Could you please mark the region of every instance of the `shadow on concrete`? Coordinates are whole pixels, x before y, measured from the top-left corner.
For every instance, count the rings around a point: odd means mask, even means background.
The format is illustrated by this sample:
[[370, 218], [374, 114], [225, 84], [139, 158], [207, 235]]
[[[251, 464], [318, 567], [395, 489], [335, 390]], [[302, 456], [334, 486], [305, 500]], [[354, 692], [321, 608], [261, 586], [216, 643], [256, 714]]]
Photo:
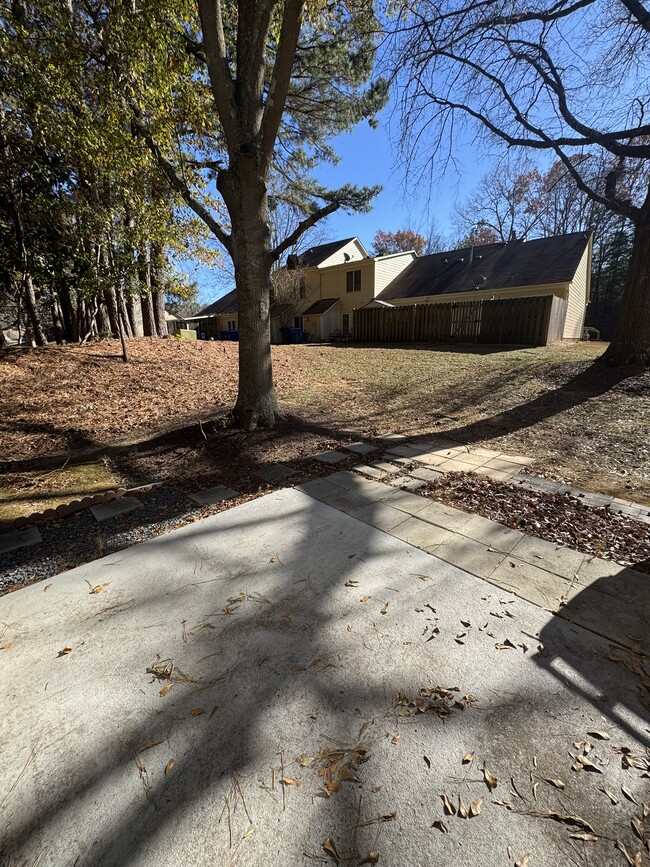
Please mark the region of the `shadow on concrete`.
[[[10, 859], [38, 838], [40, 847], [60, 821], [82, 821], [79, 811], [89, 798], [104, 806], [108, 829], [97, 827], [91, 849], [80, 850], [76, 865], [124, 865], [153, 862], [152, 841], [166, 839], [173, 848], [175, 826], [192, 815], [196, 830], [196, 850], [176, 853], [177, 863], [249, 864], [241, 835], [261, 817], [248, 817], [244, 793], [260, 786], [269, 798], [270, 822], [279, 822], [287, 800], [309, 795], [279, 782], [280, 776], [295, 777], [301, 771], [295, 757], [318, 746], [348, 751], [369, 740], [378, 780], [381, 776], [381, 729], [398, 730], [400, 708], [394, 705], [394, 692], [412, 692], [450, 675], [446, 649], [422, 638], [385, 647], [380, 612], [370, 618], [367, 630], [356, 639], [362, 661], [346, 658], [336, 638], [345, 621], [332, 602], [360, 566], [380, 573], [389, 549], [386, 535], [358, 521], [342, 526], [340, 514], [310, 499], [286, 515], [299, 538], [289, 548], [274, 528], [282, 518], [272, 514], [263, 521], [248, 518], [244, 510], [231, 511], [225, 531], [212, 523], [192, 525], [187, 536], [166, 535], [154, 541], [160, 571], [173, 577], [162, 584], [136, 568], [146, 592], [137, 583], [112, 605], [108, 598], [91, 617], [93, 640], [100, 640], [107, 623], [114, 634], [131, 628], [134, 611], [140, 624], [134, 642], [125, 641], [117, 669], [95, 672], [97, 695], [85, 694], [84, 700], [125, 705], [118, 729], [91, 730], [66, 753], [66, 732], [77, 732], [77, 721], [64, 718], [56, 731], [56, 709], [38, 739], [45, 760], [52, 745], [68, 762], [54, 778], [42, 765], [29, 803], [5, 826], [0, 854]], [[400, 793], [378, 794], [369, 813], [367, 797], [356, 784], [347, 783], [328, 800], [321, 791], [300, 835], [309, 851], [283, 851], [281, 836], [265, 861], [257, 850], [255, 864], [328, 861], [316, 842], [333, 836], [343, 859], [356, 863], [368, 850], [401, 846], [399, 828], [380, 820], [400, 805]], [[602, 713], [629, 702], [630, 680], [605, 661], [589, 634], [555, 617], [540, 633], [551, 654], [548, 660], [535, 660]], [[549, 716], [559, 700], [553, 693], [525, 697], [525, 685], [515, 682], [503, 704], [491, 710], [481, 747], [488, 756], [492, 744], [503, 740], [511, 757], [512, 740], [524, 732], [548, 732]], [[139, 713], [146, 669], [156, 661], [155, 649], [189, 680], [178, 683], [153, 711]], [[139, 750], [159, 737], [167, 740], [169, 755], [184, 737], [188, 743], [173, 772], [150, 777], [146, 769], [155, 754]], [[431, 571], [444, 567], [446, 578], [420, 598], [444, 606], [456, 593], [464, 574], [428, 557]], [[400, 583], [408, 580], [407, 546], [403, 546], [405, 566], [380, 587], [381, 599], [399, 600]], [[433, 714], [423, 714], [417, 721], [433, 751], [444, 724]], [[127, 779], [130, 799], [105, 801], [104, 784]], [[110, 557], [105, 566], [119, 562], [121, 570], [134, 569], [143, 546]], [[204, 799], [217, 790], [226, 791], [221, 814], [204, 812]], [[243, 529], [255, 540], [255, 555], [227, 543]], [[369, 668], [375, 652], [392, 657], [392, 667], [381, 675]], [[232, 616], [225, 610], [250, 584], [257, 588]], [[549, 829], [558, 858], [576, 853]], [[282, 729], [286, 705], [300, 709], [287, 734]], [[167, 640], [150, 642], [147, 631], [166, 623]], [[256, 759], [270, 751], [276, 755], [275, 767], [261, 770]], [[313, 556], [318, 536], [332, 544], [332, 567], [325, 549]], [[466, 719], [459, 711], [445, 721], [448, 732]], [[611, 719], [628, 729], [630, 720], [621, 712]], [[537, 751], [554, 755], [556, 745], [540, 743]], [[361, 822], [370, 822], [363, 846], [359, 841]], [[359, 606], [359, 590], [350, 587], [350, 603]], [[220, 556], [216, 560], [208, 554], [218, 537]], [[580, 673], [580, 684], [567, 677], [567, 667]], [[405, 863], [397, 850], [387, 860], [392, 864]], [[415, 660], [415, 673], [401, 662], [408, 656]], [[141, 672], [141, 680], [123, 682], [123, 676]], [[192, 707], [206, 711], [194, 718]]]

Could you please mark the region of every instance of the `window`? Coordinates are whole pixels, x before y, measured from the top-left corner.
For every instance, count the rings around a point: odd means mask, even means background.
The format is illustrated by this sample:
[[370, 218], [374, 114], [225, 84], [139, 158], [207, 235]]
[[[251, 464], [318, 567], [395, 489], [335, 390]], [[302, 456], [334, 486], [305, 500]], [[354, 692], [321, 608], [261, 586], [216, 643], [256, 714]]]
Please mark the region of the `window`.
[[236, 325], [236, 321], [234, 320], [228, 320], [227, 323], [227, 330], [232, 331], [233, 331], [237, 330]]
[[293, 327], [296, 328], [302, 328], [303, 326], [303, 321], [301, 316], [297, 316], [295, 317], [294, 318], [294, 323]]
[[342, 319], [342, 331], [345, 336], [350, 333], [350, 314], [343, 314]]
[[346, 272], [346, 292], [357, 292], [361, 290], [361, 269]]
[[304, 299], [306, 296], [306, 288], [305, 281], [304, 277], [300, 279], [299, 288], [299, 295], [300, 299]]

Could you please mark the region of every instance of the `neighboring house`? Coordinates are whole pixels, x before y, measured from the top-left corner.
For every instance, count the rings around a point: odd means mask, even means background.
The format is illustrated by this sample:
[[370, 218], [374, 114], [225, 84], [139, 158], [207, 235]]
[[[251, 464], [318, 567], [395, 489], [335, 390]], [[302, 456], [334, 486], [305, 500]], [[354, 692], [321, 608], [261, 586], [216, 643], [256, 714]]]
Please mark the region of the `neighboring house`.
[[552, 294], [568, 301], [563, 331], [563, 339], [581, 339], [586, 307], [590, 296], [592, 237], [590, 233], [579, 232], [565, 235], [527, 241], [518, 240], [450, 251], [417, 258], [371, 301], [369, 305], [388, 304], [393, 306], [498, 299], [521, 298]]
[[[354, 311], [363, 307], [431, 304], [469, 300], [519, 298], [552, 294], [567, 300], [567, 311], [563, 331], [564, 338], [577, 339], [581, 337], [586, 305], [589, 300], [592, 240], [588, 233], [573, 234], [528, 241], [520, 240], [452, 251], [419, 257], [412, 251], [372, 257], [357, 237], [315, 246], [298, 255], [289, 256], [270, 309], [272, 342], [280, 342], [283, 327], [303, 328], [313, 340], [329, 340], [332, 336], [354, 334]], [[238, 331], [237, 295], [233, 290], [188, 320], [188, 325], [207, 337], [219, 336]]]

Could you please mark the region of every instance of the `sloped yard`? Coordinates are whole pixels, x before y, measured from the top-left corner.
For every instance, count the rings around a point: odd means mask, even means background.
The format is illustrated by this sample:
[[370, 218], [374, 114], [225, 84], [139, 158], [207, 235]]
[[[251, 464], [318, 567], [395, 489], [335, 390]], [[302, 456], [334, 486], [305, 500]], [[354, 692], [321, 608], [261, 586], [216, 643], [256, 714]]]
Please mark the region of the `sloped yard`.
[[237, 345], [222, 343], [179, 343], [175, 340], [153, 341], [146, 338], [129, 342], [132, 361], [126, 366], [120, 361], [116, 342], [106, 341], [91, 346], [9, 351], [0, 356], [0, 469], [13, 490], [26, 480], [20, 474], [57, 471], [68, 457], [90, 452], [105, 456], [117, 479], [217, 478], [236, 461], [244, 467], [279, 459], [294, 460], [328, 446], [342, 426], [356, 428], [367, 435], [391, 429], [414, 436], [435, 432], [456, 440], [534, 457], [536, 471], [590, 489], [650, 504], [650, 372], [633, 370], [613, 371], [592, 363], [603, 351], [603, 343], [543, 348], [430, 347], [280, 346], [273, 348], [275, 378], [279, 396], [290, 417], [276, 431], [244, 435], [224, 429], [219, 422], [236, 396]]

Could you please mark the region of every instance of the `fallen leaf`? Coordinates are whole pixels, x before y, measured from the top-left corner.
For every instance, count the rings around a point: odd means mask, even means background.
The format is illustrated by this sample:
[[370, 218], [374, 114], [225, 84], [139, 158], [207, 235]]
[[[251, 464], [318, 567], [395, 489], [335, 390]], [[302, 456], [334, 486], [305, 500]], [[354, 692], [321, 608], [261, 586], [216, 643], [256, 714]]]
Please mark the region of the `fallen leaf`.
[[171, 771], [174, 766], [175, 762], [173, 758], [169, 760], [164, 769], [164, 774], [165, 776]]
[[546, 778], [545, 781], [556, 788], [561, 789], [565, 789], [565, 784], [561, 779], [556, 779]]
[[270, 559], [269, 563], [276, 563], [278, 559], [276, 555], [273, 555]]
[[642, 813], [644, 820], [650, 813], [650, 803], [643, 803], [643, 809]]
[[537, 783], [534, 783], [532, 787], [532, 791], [533, 797], [536, 802], [537, 799], [537, 789], [539, 785], [538, 781]]
[[433, 827], [439, 830], [444, 834], [448, 834], [449, 830], [448, 826], [443, 820], [439, 819], [434, 821], [432, 827]]
[[624, 795], [627, 799], [633, 803], [638, 805], [638, 801], [631, 791], [625, 786], [621, 786], [621, 790]]
[[300, 786], [300, 782], [297, 780], [292, 778], [286, 777], [281, 777], [280, 782], [286, 785], [288, 785], [298, 787]]
[[515, 862], [515, 867], [529, 867], [529, 862], [530, 854], [528, 853], [523, 855], [520, 859]]
[[595, 765], [592, 761], [585, 756], [577, 756], [576, 760], [588, 771], [596, 773], [602, 773], [602, 770]]
[[489, 790], [492, 791], [497, 785], [497, 778], [488, 771], [484, 761], [482, 769], [484, 777], [484, 779]]
[[244, 834], [241, 839], [245, 839], [252, 835], [255, 831], [255, 828], [251, 826]]
[[360, 862], [359, 860], [359, 865], [369, 864], [370, 865], [374, 865], [378, 863], [380, 857], [379, 852], [375, 851], [370, 851]]
[[544, 658], [548, 657], [550, 655], [550, 651], [543, 645], [539, 644], [537, 649], [539, 657]]
[[466, 754], [465, 754], [462, 759], [462, 764], [466, 764], [470, 763], [474, 760], [475, 756], [475, 752], [471, 752]]
[[365, 603], [366, 602], [368, 601], [373, 597], [369, 595], [366, 595], [362, 597], [361, 596], [360, 601]]
[[171, 683], [166, 685], [160, 690], [159, 695], [162, 697], [166, 696], [172, 688], [173, 684], [172, 685]]
[[195, 717], [198, 716], [202, 715], [206, 712], [205, 711], [202, 707], [196, 707], [192, 709], [191, 710], [191, 715]]
[[360, 782], [358, 778], [350, 769], [345, 766], [342, 766], [339, 773], [339, 776], [342, 781], [347, 781]]
[[562, 815], [554, 811], [549, 810], [546, 815], [555, 821], [584, 828], [585, 830], [595, 834], [593, 827], [585, 820], [581, 817], [576, 815]]
[[634, 861], [628, 852], [626, 848], [622, 842], [617, 840], [615, 844], [616, 848], [622, 853], [630, 867], [635, 867]]
[[431, 768], [431, 761], [426, 755], [422, 757], [424, 758], [423, 759], [429, 769]]
[[95, 595], [101, 593], [103, 589], [107, 587], [112, 582], [108, 581], [90, 588], [90, 594]]
[[610, 736], [607, 732], [599, 730], [594, 730], [589, 732], [588, 730], [587, 735], [603, 740], [610, 740]]
[[347, 580], [344, 585], [345, 587], [349, 587], [353, 588], [358, 586], [359, 582], [358, 580]]
[[640, 817], [636, 816], [632, 816], [630, 821], [633, 829], [636, 835], [643, 841], [643, 823]]
[[3, 650], [8, 649], [12, 647], [12, 643], [6, 643], [2, 645], [0, 645], [0, 650]]
[[391, 738], [391, 742], [394, 746], [395, 745], [399, 744], [401, 737], [400, 735], [395, 735]]
[[299, 756], [298, 761], [301, 766], [306, 767], [310, 767], [314, 760], [313, 757], [309, 757], [305, 752]]
[[418, 575], [419, 580], [421, 580], [425, 582], [429, 580], [429, 576], [423, 575]]
[[461, 623], [464, 627], [468, 628], [471, 626], [471, 622], [467, 620], [462, 620], [461, 618]]
[[164, 741], [164, 738], [159, 738], [148, 743], [139, 749], [137, 750], [136, 754], [140, 754], [160, 744]]
[[458, 811], [458, 815], [462, 818], [467, 818], [469, 814], [469, 809], [464, 803], [461, 796], [459, 795]]
[[460, 631], [456, 633], [456, 639], [460, 639], [464, 638], [467, 634], [466, 632]]
[[218, 709], [218, 707], [216, 704], [212, 709], [210, 714], [210, 718], [212, 718], [214, 716]]
[[339, 791], [341, 784], [338, 780], [331, 780], [323, 785], [321, 788], [329, 798], [333, 794]]
[[513, 856], [513, 851], [511, 846], [509, 844], [507, 847], [507, 855], [509, 860], [512, 860]]
[[387, 614], [389, 606], [389, 604], [387, 601], [382, 608], [380, 612], [383, 615]]
[[72, 648], [68, 647], [64, 647], [63, 649], [58, 652], [58, 657], [61, 657], [66, 655], [70, 653], [72, 649]]
[[483, 798], [479, 798], [471, 802], [469, 810], [469, 816], [472, 817], [478, 816], [480, 813], [483, 801]]
[[614, 805], [618, 804], [619, 801], [617, 797], [605, 788], [601, 788], [600, 790], [608, 796], [612, 804]]
[[49, 584], [45, 585], [43, 589], [43, 592], [47, 591], [49, 589], [53, 586], [50, 582]]
[[587, 841], [596, 841], [600, 839], [596, 834], [586, 833], [572, 833], [568, 836], [573, 839], [577, 839]]
[[456, 808], [450, 799], [447, 793], [442, 793], [441, 797], [443, 804], [444, 811], [446, 815], [456, 815]]
[[340, 862], [340, 857], [336, 847], [335, 842], [331, 838], [327, 838], [323, 843], [322, 846], [325, 852], [337, 862]]

